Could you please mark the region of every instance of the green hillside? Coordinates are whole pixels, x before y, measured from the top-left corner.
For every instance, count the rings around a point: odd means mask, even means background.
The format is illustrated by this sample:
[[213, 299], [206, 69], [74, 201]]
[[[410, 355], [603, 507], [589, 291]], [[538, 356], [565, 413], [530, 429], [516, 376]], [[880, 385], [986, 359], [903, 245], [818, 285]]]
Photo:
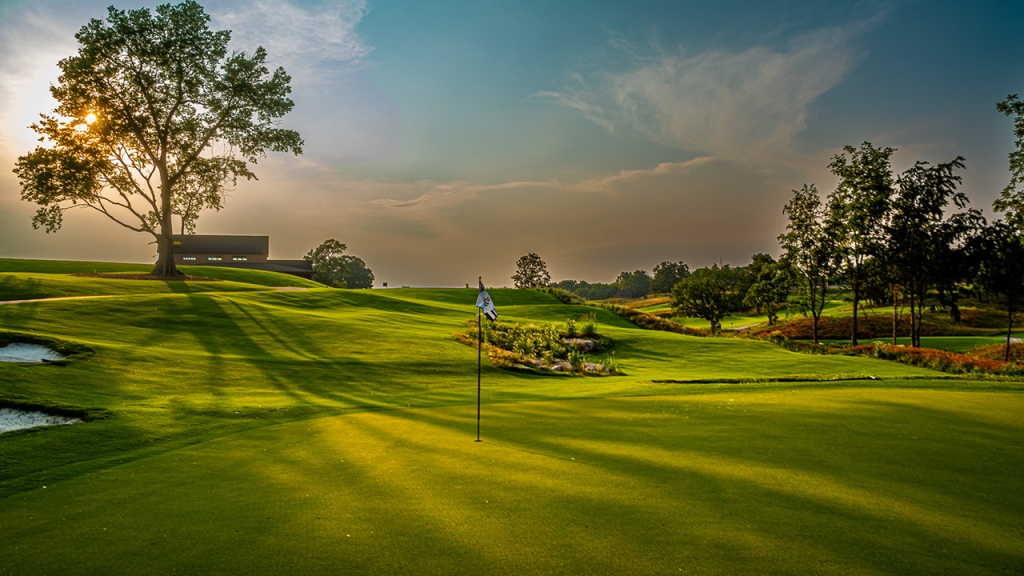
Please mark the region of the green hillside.
[[[102, 298], [0, 305], [0, 328], [89, 346], [95, 353], [62, 366], [0, 364], [0, 404], [45, 404], [104, 411], [108, 417], [76, 425], [14, 432], [0, 436], [0, 574], [103, 573], [473, 573], [961, 573], [1012, 572], [1024, 563], [1024, 420], [1020, 383], [946, 378], [942, 373], [864, 358], [801, 355], [758, 341], [690, 337], [641, 329], [607, 311], [596, 310], [600, 331], [616, 340], [615, 355], [625, 377], [540, 376], [483, 367], [483, 443], [475, 443], [476, 351], [450, 337], [475, 315], [475, 289], [317, 290], [283, 292], [238, 282], [170, 283], [63, 276], [67, 267], [14, 271], [5, 259], [0, 276], [27, 298], [65, 293], [102, 294]], [[491, 290], [503, 321], [559, 322], [594, 311], [536, 291]], [[880, 379], [797, 383], [778, 380], [869, 377]], [[697, 380], [707, 384], [658, 383]]]

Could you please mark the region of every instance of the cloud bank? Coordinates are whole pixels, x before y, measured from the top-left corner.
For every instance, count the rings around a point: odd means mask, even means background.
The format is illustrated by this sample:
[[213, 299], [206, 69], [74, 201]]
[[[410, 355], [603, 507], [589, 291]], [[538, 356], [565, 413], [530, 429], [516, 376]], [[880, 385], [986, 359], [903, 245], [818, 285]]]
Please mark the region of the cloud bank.
[[537, 92], [537, 96], [578, 110], [595, 123], [611, 131], [618, 129], [632, 130], [655, 142], [689, 152], [716, 156], [746, 163], [765, 164], [790, 161], [799, 155], [793, 148], [794, 138], [805, 128], [816, 99], [839, 83], [861, 56], [849, 43], [862, 25], [847, 29], [828, 29], [801, 36], [782, 48], [755, 46], [742, 51], [715, 50], [697, 54], [657, 52], [654, 56], [633, 56], [631, 69], [619, 72], [603, 72], [588, 80], [579, 73], [573, 73], [568, 87], [562, 90]]

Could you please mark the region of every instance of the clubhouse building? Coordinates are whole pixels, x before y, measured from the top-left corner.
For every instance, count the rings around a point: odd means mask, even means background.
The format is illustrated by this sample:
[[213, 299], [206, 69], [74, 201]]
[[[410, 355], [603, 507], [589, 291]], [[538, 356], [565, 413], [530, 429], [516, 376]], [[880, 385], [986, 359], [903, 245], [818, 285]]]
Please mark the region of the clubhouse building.
[[176, 244], [174, 257], [176, 265], [192, 265], [221, 266], [245, 269], [263, 270], [290, 274], [310, 279], [313, 273], [311, 261], [305, 260], [269, 260], [269, 236], [203, 235], [174, 235], [173, 239]]

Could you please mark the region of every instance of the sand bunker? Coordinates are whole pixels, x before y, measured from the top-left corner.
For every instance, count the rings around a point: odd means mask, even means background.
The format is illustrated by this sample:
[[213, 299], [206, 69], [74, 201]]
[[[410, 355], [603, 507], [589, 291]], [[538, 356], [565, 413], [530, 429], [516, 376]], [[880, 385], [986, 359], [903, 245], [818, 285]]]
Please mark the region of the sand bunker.
[[5, 346], [0, 346], [0, 362], [23, 363], [36, 363], [46, 361], [55, 361], [65, 359], [62, 355], [45, 346], [37, 344], [17, 343], [12, 343]]
[[52, 415], [36, 411], [25, 411], [5, 408], [0, 410], [0, 434], [16, 430], [39, 427], [71, 424], [83, 422], [78, 418]]

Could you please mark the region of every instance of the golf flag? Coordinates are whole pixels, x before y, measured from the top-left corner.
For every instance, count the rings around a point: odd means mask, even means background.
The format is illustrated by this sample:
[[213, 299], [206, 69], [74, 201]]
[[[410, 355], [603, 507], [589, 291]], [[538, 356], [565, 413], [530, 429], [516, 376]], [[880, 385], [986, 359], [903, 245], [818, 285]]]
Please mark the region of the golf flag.
[[498, 315], [495, 309], [492, 301], [480, 278], [479, 285], [479, 291], [478, 298], [476, 302], [476, 307], [478, 307], [489, 320], [494, 321]]

